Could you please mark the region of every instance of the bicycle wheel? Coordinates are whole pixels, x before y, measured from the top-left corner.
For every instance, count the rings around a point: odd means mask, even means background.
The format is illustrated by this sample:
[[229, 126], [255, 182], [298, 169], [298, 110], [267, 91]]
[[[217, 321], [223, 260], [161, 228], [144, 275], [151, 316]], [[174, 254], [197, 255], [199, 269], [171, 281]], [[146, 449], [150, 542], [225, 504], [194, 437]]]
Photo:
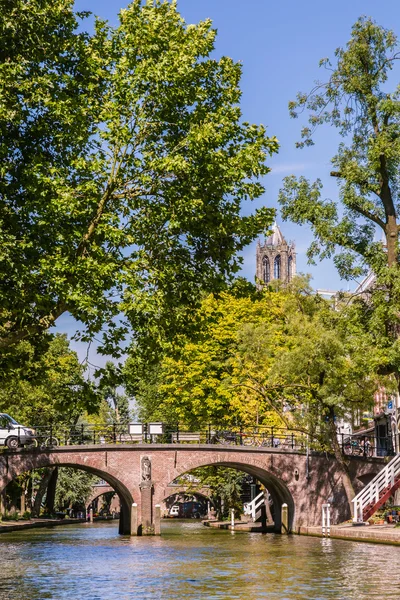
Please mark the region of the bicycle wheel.
[[41, 446], [42, 449], [55, 447], [59, 446], [59, 441], [56, 437], [52, 436], [45, 439]]
[[225, 446], [235, 445], [235, 439], [230, 437], [224, 437], [219, 440], [219, 443]]
[[270, 437], [262, 437], [264, 438], [260, 439], [260, 443], [259, 445], [263, 447], [272, 447], [272, 443]]
[[256, 445], [254, 436], [248, 435], [243, 435], [242, 438], [242, 445], [247, 446], [252, 446]]

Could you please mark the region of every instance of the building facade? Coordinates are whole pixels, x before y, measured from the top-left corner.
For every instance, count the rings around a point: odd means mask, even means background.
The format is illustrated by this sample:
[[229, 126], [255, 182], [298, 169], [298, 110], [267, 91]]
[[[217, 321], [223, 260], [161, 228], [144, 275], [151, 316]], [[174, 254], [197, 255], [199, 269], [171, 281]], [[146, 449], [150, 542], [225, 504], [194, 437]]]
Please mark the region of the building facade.
[[256, 280], [259, 287], [266, 285], [274, 280], [280, 280], [285, 283], [289, 283], [292, 278], [296, 273], [296, 259], [295, 244], [292, 242], [287, 243], [278, 225], [275, 223], [273, 227], [272, 234], [265, 238], [263, 245], [259, 240], [257, 245], [256, 256]]

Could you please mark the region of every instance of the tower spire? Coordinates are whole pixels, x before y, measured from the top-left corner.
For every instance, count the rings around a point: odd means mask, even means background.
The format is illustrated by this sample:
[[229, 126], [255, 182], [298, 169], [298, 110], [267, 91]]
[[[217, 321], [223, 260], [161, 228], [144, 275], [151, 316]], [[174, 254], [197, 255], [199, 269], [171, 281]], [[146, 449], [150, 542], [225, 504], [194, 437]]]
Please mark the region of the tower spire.
[[287, 284], [296, 273], [296, 258], [295, 247], [293, 243], [288, 244], [284, 237], [275, 219], [270, 235], [266, 236], [264, 244], [257, 243], [256, 256], [256, 278], [258, 287], [261, 287], [274, 279], [278, 279]]

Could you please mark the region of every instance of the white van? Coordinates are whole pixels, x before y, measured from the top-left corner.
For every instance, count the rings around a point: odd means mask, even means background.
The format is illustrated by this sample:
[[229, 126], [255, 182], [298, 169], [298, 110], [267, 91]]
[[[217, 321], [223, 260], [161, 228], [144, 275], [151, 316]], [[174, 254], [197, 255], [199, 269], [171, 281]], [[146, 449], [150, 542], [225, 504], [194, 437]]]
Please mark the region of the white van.
[[17, 447], [35, 443], [35, 431], [16, 422], [12, 417], [5, 413], [0, 413], [0, 445], [5, 445], [10, 449], [17, 449]]
[[179, 505], [177, 504], [175, 504], [170, 508], [168, 516], [174, 518], [179, 517]]

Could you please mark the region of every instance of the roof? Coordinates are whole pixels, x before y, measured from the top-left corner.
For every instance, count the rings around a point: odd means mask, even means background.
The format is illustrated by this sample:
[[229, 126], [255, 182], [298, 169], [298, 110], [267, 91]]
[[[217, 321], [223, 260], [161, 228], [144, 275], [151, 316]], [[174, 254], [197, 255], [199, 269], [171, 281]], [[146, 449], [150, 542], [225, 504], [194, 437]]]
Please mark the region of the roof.
[[272, 229], [272, 234], [265, 239], [265, 244], [268, 245], [276, 246], [285, 243], [285, 241], [281, 231], [279, 227], [275, 221], [273, 228]]

